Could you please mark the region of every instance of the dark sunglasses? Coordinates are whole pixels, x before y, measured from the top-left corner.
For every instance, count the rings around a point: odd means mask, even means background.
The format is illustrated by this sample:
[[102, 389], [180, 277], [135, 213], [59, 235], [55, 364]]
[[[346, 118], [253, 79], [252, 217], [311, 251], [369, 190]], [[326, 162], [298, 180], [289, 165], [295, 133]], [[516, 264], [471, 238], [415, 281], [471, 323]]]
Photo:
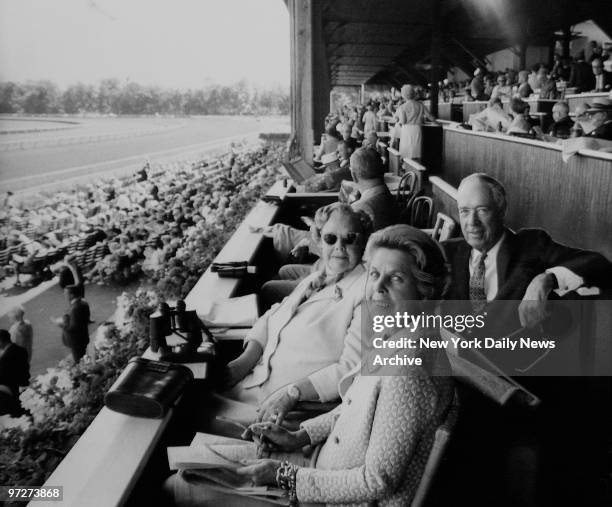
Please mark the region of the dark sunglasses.
[[328, 245], [335, 245], [339, 238], [343, 245], [351, 245], [355, 243], [359, 237], [359, 233], [349, 233], [344, 236], [339, 236], [333, 233], [329, 233], [322, 236], [323, 241]]

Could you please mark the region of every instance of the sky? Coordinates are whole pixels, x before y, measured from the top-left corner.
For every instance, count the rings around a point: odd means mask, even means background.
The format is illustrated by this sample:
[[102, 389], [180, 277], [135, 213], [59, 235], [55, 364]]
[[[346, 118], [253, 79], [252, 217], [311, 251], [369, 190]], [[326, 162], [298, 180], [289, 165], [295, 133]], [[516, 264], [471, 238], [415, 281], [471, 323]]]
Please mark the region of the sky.
[[278, 85], [289, 87], [289, 11], [281, 0], [0, 0], [0, 81], [50, 80], [62, 87], [79, 82], [96, 85], [103, 78], [116, 78], [141, 84], [183, 89], [200, 87], [214, 83], [229, 84], [244, 78], [255, 85], [264, 86]]

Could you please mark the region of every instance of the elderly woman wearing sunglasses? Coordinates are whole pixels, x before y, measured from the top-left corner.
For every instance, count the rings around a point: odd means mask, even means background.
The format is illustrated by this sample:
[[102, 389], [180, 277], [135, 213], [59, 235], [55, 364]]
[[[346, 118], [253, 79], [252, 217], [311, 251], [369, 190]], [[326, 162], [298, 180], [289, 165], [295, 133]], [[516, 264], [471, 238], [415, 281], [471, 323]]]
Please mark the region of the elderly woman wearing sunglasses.
[[[422, 358], [422, 366], [409, 366], [373, 371], [367, 353], [362, 363], [351, 370], [338, 384], [343, 402], [333, 411], [303, 422], [297, 431], [290, 431], [269, 421], [252, 424], [250, 430], [260, 439], [259, 451], [296, 451], [284, 462], [272, 459], [253, 460], [237, 470], [238, 474], [251, 479], [255, 485], [272, 485], [286, 490], [293, 505], [328, 504], [377, 505], [381, 506], [410, 505], [421, 479], [433, 442], [436, 429], [446, 417], [453, 395], [453, 387], [444, 350], [406, 350], [402, 354]], [[365, 302], [374, 315], [394, 315], [398, 312], [417, 313], [434, 310], [437, 300], [443, 296], [449, 281], [449, 272], [440, 248], [428, 235], [407, 225], [399, 225], [386, 228], [372, 235], [367, 248], [368, 270]], [[168, 483], [180, 505], [265, 505], [265, 501], [243, 497], [238, 499], [229, 493], [216, 493], [195, 477], [182, 473]], [[304, 446], [319, 444], [320, 448], [311, 461], [311, 466], [298, 466], [304, 462], [298, 450]], [[436, 331], [403, 329], [389, 339], [399, 337], [418, 338]]]
[[[258, 320], [246, 337], [243, 353], [227, 365], [225, 373], [226, 384], [233, 387], [215, 399], [220, 403], [216, 413], [247, 424], [258, 420], [274, 420], [281, 423], [287, 413], [300, 401], [313, 401], [328, 402], [338, 398], [337, 383], [359, 361], [360, 347], [360, 305], [364, 296], [365, 270], [361, 263], [364, 247], [372, 228], [371, 219], [363, 212], [356, 212], [347, 204], [335, 203], [317, 212], [321, 220], [320, 239], [322, 267], [305, 278], [283, 302], [274, 306]], [[230, 435], [236, 433], [213, 425], [213, 431]]]

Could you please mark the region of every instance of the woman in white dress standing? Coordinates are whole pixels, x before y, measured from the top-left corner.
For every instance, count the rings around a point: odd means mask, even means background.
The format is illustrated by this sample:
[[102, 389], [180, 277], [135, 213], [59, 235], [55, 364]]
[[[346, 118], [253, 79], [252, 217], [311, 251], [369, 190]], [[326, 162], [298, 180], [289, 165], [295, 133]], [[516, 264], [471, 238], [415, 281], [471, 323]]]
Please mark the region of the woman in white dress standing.
[[405, 101], [402, 105], [399, 106], [395, 114], [401, 129], [399, 150], [402, 157], [417, 159], [421, 159], [422, 133], [422, 126], [425, 120], [436, 121], [421, 101], [415, 100], [416, 94], [412, 85], [404, 85], [401, 90], [401, 94]]

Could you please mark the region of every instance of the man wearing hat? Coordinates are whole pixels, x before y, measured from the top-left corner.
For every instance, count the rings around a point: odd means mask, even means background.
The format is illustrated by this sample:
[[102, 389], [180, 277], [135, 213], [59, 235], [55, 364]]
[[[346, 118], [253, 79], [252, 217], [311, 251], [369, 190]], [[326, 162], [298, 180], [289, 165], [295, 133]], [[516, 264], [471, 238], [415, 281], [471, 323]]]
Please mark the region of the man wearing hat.
[[587, 107], [585, 113], [589, 118], [594, 128], [584, 137], [590, 137], [612, 141], [612, 99], [608, 98], [596, 98], [591, 105]]

